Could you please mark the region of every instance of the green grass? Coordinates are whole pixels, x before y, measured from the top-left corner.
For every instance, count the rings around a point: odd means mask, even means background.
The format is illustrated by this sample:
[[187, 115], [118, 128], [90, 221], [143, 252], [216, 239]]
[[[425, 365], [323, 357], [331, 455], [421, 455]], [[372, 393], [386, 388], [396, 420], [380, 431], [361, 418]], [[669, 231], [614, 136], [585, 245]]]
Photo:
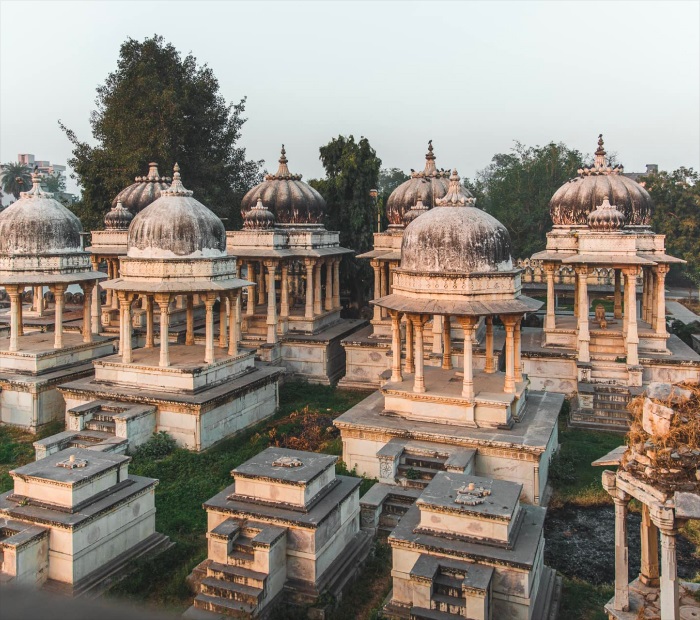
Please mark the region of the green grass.
[[612, 584], [599, 586], [577, 579], [571, 579], [563, 577], [563, 590], [559, 614], [559, 618], [570, 620], [607, 620], [607, 615], [604, 611], [604, 606], [614, 594], [614, 588]]

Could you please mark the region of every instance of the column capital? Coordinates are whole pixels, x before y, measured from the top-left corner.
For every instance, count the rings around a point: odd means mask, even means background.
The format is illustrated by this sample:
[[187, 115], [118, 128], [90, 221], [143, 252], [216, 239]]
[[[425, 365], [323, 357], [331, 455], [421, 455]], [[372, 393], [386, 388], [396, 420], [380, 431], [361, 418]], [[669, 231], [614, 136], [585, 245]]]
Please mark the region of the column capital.
[[670, 265], [663, 263], [659, 263], [655, 266], [654, 271], [661, 277], [665, 277], [666, 275], [669, 271], [670, 267]]
[[410, 314], [406, 314], [407, 319], [411, 321], [415, 327], [423, 327], [427, 323], [430, 318], [430, 315], [424, 314]]
[[518, 318], [516, 315], [499, 315], [499, 317], [503, 323], [504, 327], [507, 332], [513, 332]]
[[[55, 283], [48, 285], [51, 291], [56, 295], [63, 295], [67, 289], [69, 285], [62, 283]], [[22, 285], [21, 289], [25, 288]]]
[[634, 277], [636, 278], [640, 273], [640, 267], [636, 265], [632, 265], [634, 266], [626, 266], [621, 270], [628, 276]]
[[388, 312], [391, 318], [395, 320], [399, 320], [400, 321], [403, 315], [403, 312], [396, 310], [389, 309]]
[[649, 505], [650, 519], [662, 533], [669, 535], [675, 535], [677, 532], [677, 522], [675, 518], [675, 510], [672, 508], [656, 502]]
[[543, 264], [543, 268], [545, 272], [547, 275], [551, 275], [553, 276], [556, 270], [556, 266], [554, 262], [544, 261]]
[[267, 259], [263, 261], [264, 266], [269, 270], [270, 269], [274, 269], [276, 270], [279, 261], [274, 259]]
[[155, 293], [154, 298], [156, 302], [159, 306], [162, 311], [165, 305], [166, 310], [168, 308], [173, 295], [169, 293]]
[[462, 328], [466, 330], [473, 329], [478, 321], [478, 317], [472, 316], [458, 316], [457, 319]]
[[577, 264], [574, 268], [576, 274], [580, 276], [587, 276], [589, 273], [589, 266], [586, 264]]
[[205, 306], [209, 307], [214, 305], [217, 299], [217, 293], [213, 292], [207, 292], [201, 295], [201, 296], [204, 302]]
[[15, 296], [19, 296], [24, 288], [23, 286], [14, 284], [9, 284], [7, 285], [3, 285], [6, 291], [10, 297]]

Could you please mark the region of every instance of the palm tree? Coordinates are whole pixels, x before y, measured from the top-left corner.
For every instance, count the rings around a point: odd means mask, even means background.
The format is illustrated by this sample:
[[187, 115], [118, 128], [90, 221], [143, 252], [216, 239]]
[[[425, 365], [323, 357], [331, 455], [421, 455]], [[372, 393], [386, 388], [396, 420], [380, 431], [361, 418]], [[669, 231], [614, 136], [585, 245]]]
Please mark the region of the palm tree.
[[2, 172], [0, 172], [0, 181], [3, 191], [7, 194], [11, 194], [18, 200], [20, 196], [20, 192], [29, 190], [32, 186], [31, 172], [29, 168], [21, 163], [12, 163], [2, 164]]

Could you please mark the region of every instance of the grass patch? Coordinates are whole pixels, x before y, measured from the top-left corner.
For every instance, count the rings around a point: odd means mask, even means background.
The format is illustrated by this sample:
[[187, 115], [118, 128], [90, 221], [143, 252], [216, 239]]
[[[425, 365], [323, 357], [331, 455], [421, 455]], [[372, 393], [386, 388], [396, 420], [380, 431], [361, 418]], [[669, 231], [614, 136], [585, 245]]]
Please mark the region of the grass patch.
[[607, 615], [604, 611], [604, 606], [614, 594], [614, 588], [613, 584], [596, 586], [579, 579], [570, 579], [563, 576], [563, 590], [559, 616], [568, 620], [607, 620]]

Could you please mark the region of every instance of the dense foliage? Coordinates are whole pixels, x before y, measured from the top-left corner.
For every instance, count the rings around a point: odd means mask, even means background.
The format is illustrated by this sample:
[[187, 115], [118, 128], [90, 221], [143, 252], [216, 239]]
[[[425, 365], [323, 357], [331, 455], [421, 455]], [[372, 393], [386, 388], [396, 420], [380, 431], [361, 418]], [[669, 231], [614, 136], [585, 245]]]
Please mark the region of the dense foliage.
[[161, 175], [170, 176], [173, 164], [179, 162], [184, 185], [195, 192], [195, 197], [215, 211], [220, 217], [229, 218], [229, 226], [240, 224], [239, 204], [241, 196], [260, 179], [260, 162], [247, 161], [245, 150], [237, 145], [241, 135], [245, 98], [236, 104], [227, 103], [219, 92], [219, 83], [208, 65], [198, 65], [195, 57], [190, 54], [184, 57], [159, 35], [142, 42], [129, 38], [121, 46], [117, 67], [97, 89], [96, 109], [92, 112], [90, 121], [96, 146], [80, 140], [72, 130], [59, 123], [73, 145], [73, 157], [68, 161], [82, 190], [82, 199], [75, 208], [87, 230], [101, 225], [103, 215], [118, 192], [134, 181], [134, 177], [146, 173], [149, 161], [158, 161]]
[[666, 235], [666, 252], [688, 262], [681, 270], [696, 286], [700, 286], [700, 176], [694, 170], [682, 167], [672, 172], [661, 171], [641, 178], [655, 203], [652, 215], [652, 227], [655, 232]]
[[18, 162], [11, 162], [2, 165], [2, 169], [0, 173], [0, 182], [3, 192], [9, 195], [13, 195], [15, 199], [19, 199], [20, 192], [27, 191], [32, 188], [31, 172], [28, 167]]
[[389, 168], [391, 169], [382, 168], [379, 173], [378, 188], [378, 209], [381, 216], [381, 230], [385, 230], [389, 224], [386, 212], [386, 205], [389, 197], [394, 190], [401, 184], [410, 179], [410, 175], [406, 174], [400, 168]]
[[502, 222], [510, 232], [514, 257], [527, 257], [545, 248], [546, 234], [552, 227], [549, 211], [549, 201], [557, 189], [567, 180], [575, 176], [584, 162], [581, 152], [569, 148], [562, 143], [551, 142], [544, 146], [527, 147], [517, 141], [511, 152], [495, 154], [490, 165], [478, 172], [475, 182], [466, 181], [465, 185], [475, 194], [479, 206]]
[[[376, 220], [376, 210], [370, 191], [377, 188], [381, 161], [367, 139], [362, 136], [358, 142], [351, 136], [339, 136], [320, 148], [320, 158], [326, 172], [326, 179], [311, 180], [310, 184], [323, 195], [328, 205], [326, 224], [329, 230], [340, 231], [340, 242], [342, 246], [353, 249], [357, 254], [371, 250]], [[346, 258], [341, 262], [341, 290], [349, 290], [352, 306], [357, 310], [363, 307], [369, 298], [369, 288], [372, 281], [372, 273], [368, 261]]]

